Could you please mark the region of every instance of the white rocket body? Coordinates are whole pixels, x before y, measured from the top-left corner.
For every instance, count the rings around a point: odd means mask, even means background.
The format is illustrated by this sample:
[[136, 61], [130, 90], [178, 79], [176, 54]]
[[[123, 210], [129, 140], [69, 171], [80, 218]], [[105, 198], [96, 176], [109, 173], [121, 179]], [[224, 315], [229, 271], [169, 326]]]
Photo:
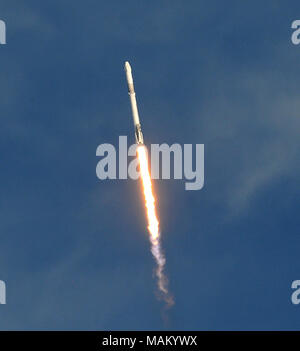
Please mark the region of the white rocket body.
[[132, 114], [135, 132], [135, 137], [137, 145], [138, 144], [142, 144], [144, 143], [143, 136], [141, 128], [141, 124], [140, 124], [138, 111], [134, 87], [132, 75], [131, 67], [128, 61], [126, 61], [125, 64], [125, 69], [128, 86], [128, 93], [130, 98]]

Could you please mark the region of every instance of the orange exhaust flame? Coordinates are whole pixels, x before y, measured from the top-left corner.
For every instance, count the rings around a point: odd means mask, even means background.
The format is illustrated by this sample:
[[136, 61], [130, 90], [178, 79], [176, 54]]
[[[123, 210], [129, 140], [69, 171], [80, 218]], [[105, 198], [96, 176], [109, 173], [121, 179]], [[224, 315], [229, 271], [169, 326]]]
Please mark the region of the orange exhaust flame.
[[140, 166], [140, 173], [142, 181], [146, 208], [147, 212], [148, 226], [148, 230], [150, 234], [151, 251], [156, 261], [157, 265], [156, 274], [158, 281], [158, 287], [162, 295], [162, 297], [166, 302], [169, 307], [173, 305], [174, 301], [168, 290], [168, 281], [163, 271], [166, 260], [161, 250], [160, 241], [159, 222], [157, 218], [155, 206], [155, 199], [153, 195], [151, 179], [148, 167], [148, 162], [146, 150], [145, 146], [141, 144], [137, 149], [138, 158]]

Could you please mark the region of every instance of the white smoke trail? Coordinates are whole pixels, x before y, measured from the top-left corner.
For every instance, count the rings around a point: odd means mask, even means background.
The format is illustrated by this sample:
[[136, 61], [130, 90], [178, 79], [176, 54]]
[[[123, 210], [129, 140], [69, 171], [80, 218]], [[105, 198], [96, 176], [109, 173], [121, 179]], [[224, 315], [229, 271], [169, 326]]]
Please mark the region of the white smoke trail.
[[159, 244], [159, 239], [154, 239], [150, 237], [152, 255], [154, 256], [157, 266], [155, 271], [157, 279], [158, 284], [158, 288], [161, 294], [162, 299], [166, 302], [168, 308], [175, 304], [174, 303], [174, 299], [169, 292], [168, 287], [168, 280], [165, 274], [164, 273], [164, 268], [166, 261], [166, 260], [162, 252], [160, 242]]

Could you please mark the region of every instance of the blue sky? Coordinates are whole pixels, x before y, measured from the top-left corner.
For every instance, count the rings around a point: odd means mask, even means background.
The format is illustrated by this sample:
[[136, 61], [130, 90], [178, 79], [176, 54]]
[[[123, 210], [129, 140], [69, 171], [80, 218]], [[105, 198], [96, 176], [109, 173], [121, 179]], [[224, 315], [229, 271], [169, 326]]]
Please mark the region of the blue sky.
[[[291, 44], [291, 22], [300, 18], [299, 1], [176, 1], [53, 1], [49, 2], [12, 0], [0, 5], [0, 18], [7, 24], [7, 45], [0, 47], [1, 180], [0, 215], [1, 238], [0, 253], [0, 279], [7, 283], [7, 305], [0, 305], [0, 329], [39, 329], [138, 330], [142, 329], [215, 330], [283, 330], [300, 328], [300, 307], [291, 304], [291, 282], [300, 278], [299, 249], [300, 245], [299, 226], [299, 93], [300, 47]], [[157, 180], [155, 185], [171, 292], [175, 295], [176, 304], [169, 313], [169, 325], [165, 326], [161, 317], [162, 304], [155, 298], [154, 264], [150, 253], [140, 183], [131, 180], [101, 181], [96, 177], [96, 147], [103, 143], [117, 144], [119, 135], [127, 135], [134, 141], [130, 111], [123, 65], [129, 59], [133, 68], [144, 135], [146, 143], [205, 143], [205, 187], [199, 191], [184, 191], [184, 181]]]

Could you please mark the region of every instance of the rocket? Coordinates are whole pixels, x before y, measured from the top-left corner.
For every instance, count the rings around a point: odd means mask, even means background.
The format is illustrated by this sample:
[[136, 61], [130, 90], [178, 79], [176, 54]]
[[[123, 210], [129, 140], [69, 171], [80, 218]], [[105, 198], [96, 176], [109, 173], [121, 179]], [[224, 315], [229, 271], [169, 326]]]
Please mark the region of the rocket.
[[143, 136], [140, 123], [139, 116], [136, 99], [134, 88], [132, 73], [131, 67], [128, 61], [126, 61], [125, 64], [125, 69], [128, 87], [128, 92], [130, 99], [132, 114], [135, 133], [135, 137], [137, 145], [138, 144], [144, 144]]

